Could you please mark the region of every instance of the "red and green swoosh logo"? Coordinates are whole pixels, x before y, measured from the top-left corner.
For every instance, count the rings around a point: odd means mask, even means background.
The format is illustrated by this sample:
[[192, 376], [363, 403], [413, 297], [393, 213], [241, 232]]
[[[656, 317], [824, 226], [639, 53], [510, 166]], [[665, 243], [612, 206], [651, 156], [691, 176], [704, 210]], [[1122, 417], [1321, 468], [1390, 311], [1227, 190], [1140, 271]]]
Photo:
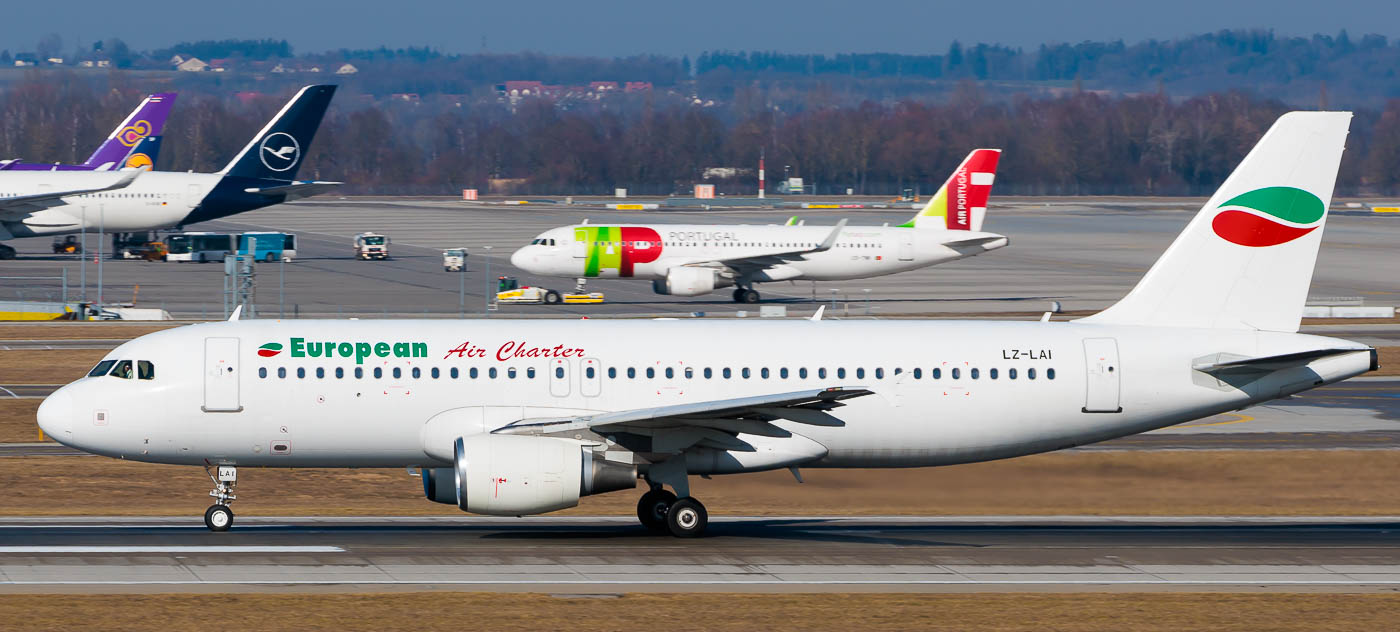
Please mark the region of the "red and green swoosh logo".
[[283, 349], [283, 345], [279, 343], [268, 343], [260, 346], [257, 352], [260, 357], [272, 357], [281, 353]]
[[1325, 207], [1322, 201], [1312, 193], [1293, 187], [1278, 186], [1256, 189], [1237, 196], [1223, 203], [1212, 222], [1212, 228], [1217, 235], [1234, 244], [1250, 247], [1267, 247], [1294, 241], [1318, 228], [1325, 213]]

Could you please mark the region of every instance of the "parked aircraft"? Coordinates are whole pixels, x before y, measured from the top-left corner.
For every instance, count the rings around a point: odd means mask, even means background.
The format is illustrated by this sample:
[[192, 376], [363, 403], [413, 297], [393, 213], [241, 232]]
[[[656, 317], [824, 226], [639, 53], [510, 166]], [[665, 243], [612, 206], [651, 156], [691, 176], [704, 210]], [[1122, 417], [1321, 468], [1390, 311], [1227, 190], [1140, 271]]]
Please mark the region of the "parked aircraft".
[[1280, 118], [1131, 292], [1105, 311], [1076, 321], [830, 320], [670, 320], [257, 320], [199, 324], [146, 335], [113, 349], [89, 374], [51, 394], [37, 410], [40, 428], [63, 444], [112, 458], [207, 467], [216, 485], [204, 520], [213, 531], [229, 529], [239, 467], [411, 467], [420, 473], [426, 498], [480, 514], [516, 516], [573, 507], [582, 496], [648, 485], [637, 506], [642, 524], [680, 536], [700, 536], [708, 522], [705, 505], [689, 495], [688, 477], [793, 468], [922, 467], [1001, 459], [1097, 442], [1249, 407], [1377, 369], [1377, 351], [1361, 343], [1297, 333], [1350, 120], [1350, 113], [1294, 112]]
[[[174, 227], [226, 216], [316, 194], [340, 183], [293, 180], [335, 91], [335, 85], [306, 86], [218, 173], [147, 172], [135, 177], [138, 172], [0, 171], [0, 240], [90, 231], [137, 232]], [[14, 258], [14, 248], [0, 244], [0, 259]]]
[[164, 123], [176, 99], [176, 93], [157, 93], [150, 95], [119, 125], [112, 132], [84, 163], [76, 165], [24, 162], [17, 160], [0, 161], [0, 171], [105, 171], [126, 168], [152, 167], [157, 157], [155, 153], [159, 145], [146, 145], [139, 147], [145, 139], [162, 136]]
[[844, 221], [833, 227], [779, 225], [574, 225], [547, 230], [511, 256], [512, 265], [534, 274], [578, 279], [580, 293], [588, 278], [634, 278], [651, 280], [656, 294], [696, 296], [734, 285], [733, 300], [746, 304], [760, 301], [756, 283], [804, 279], [822, 281], [856, 279], [887, 275], [968, 257], [1008, 245], [1006, 236], [980, 231], [1001, 150], [977, 149], [969, 155], [917, 216], [899, 226], [846, 226]]

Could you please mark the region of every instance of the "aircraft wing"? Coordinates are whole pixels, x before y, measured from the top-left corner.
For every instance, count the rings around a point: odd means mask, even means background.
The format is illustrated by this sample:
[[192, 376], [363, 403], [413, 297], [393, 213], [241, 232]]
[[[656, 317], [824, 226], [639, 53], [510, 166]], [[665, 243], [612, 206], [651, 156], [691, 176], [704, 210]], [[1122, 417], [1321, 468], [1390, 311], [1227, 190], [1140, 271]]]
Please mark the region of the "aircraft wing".
[[50, 207], [64, 205], [62, 198], [79, 195], [109, 191], [127, 187], [142, 173], [141, 169], [125, 172], [111, 184], [103, 187], [44, 192], [22, 196], [0, 197], [0, 219], [15, 219]]
[[246, 188], [245, 192], [268, 196], [285, 195], [286, 201], [313, 196], [341, 185], [341, 182], [319, 181], [299, 181], [277, 186]]
[[774, 437], [786, 437], [792, 434], [768, 422], [780, 420], [820, 426], [842, 426], [845, 422], [827, 412], [845, 405], [840, 401], [872, 394], [870, 390], [860, 387], [832, 387], [793, 392], [603, 413], [574, 417], [546, 419], [525, 419], [495, 430], [502, 434], [549, 435], [587, 430], [602, 432], [612, 431], [651, 435], [672, 431], [688, 431], [695, 436], [695, 444], [722, 449], [741, 449], [747, 445], [734, 438], [733, 434], [742, 433]]
[[848, 221], [844, 218], [834, 226], [832, 232], [816, 247], [722, 259], [693, 262], [687, 265], [703, 267], [708, 266], [725, 266], [740, 272], [748, 272], [766, 269], [794, 261], [803, 260], [805, 255], [815, 253], [824, 252], [834, 247], [841, 231]]

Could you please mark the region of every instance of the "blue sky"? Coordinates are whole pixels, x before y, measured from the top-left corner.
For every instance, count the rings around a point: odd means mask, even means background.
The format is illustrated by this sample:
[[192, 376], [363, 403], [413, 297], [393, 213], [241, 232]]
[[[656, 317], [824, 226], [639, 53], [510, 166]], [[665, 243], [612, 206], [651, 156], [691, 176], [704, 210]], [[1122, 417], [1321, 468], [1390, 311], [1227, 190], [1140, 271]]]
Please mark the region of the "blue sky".
[[343, 0], [127, 1], [65, 0], [57, 4], [21, 1], [7, 4], [0, 25], [0, 48], [29, 51], [45, 33], [60, 33], [67, 49], [111, 36], [124, 39], [135, 49], [157, 48], [185, 40], [270, 37], [289, 40], [299, 53], [348, 47], [431, 45], [447, 52], [473, 52], [485, 47], [496, 52], [532, 51], [609, 56], [643, 53], [688, 54], [717, 49], [758, 49], [791, 52], [943, 52], [953, 40], [1031, 47], [1044, 42], [1073, 42], [1085, 40], [1169, 38], [1227, 28], [1270, 28], [1281, 34], [1335, 33], [1345, 27], [1354, 37], [1369, 32], [1400, 38], [1400, 3], [1393, 0], [1180, 0], [1148, 3], [1131, 0], [979, 0], [945, 1], [718, 0], [679, 2], [660, 0], [496, 0], [488, 3], [435, 0]]

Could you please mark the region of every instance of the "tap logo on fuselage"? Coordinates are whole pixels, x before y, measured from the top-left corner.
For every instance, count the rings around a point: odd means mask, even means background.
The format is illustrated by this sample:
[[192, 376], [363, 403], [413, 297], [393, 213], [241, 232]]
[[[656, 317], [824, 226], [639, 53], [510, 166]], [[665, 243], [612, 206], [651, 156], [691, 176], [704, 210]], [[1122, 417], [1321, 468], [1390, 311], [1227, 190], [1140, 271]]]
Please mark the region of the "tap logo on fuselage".
[[639, 227], [580, 226], [574, 229], [575, 240], [585, 243], [586, 251], [583, 275], [587, 277], [599, 277], [604, 270], [617, 269], [619, 277], [633, 277], [636, 264], [654, 262], [660, 257], [663, 247], [660, 235], [653, 228]]
[[1249, 247], [1268, 247], [1290, 242], [1309, 234], [1320, 226], [1326, 210], [1322, 201], [1315, 194], [1293, 187], [1277, 186], [1257, 189], [1236, 196], [1219, 205], [1220, 212], [1212, 219], [1212, 229], [1220, 237], [1234, 244]]

